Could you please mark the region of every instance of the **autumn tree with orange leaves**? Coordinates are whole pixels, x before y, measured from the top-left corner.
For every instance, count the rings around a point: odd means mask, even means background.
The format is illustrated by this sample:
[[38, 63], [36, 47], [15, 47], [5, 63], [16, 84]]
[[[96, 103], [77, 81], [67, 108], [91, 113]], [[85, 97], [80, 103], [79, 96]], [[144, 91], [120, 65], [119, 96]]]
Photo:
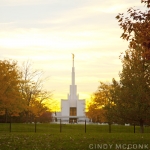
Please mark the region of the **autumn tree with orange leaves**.
[[[88, 106], [88, 110], [87, 115], [90, 119], [92, 119], [93, 122], [97, 122], [101, 123], [104, 122], [108, 122], [110, 126], [114, 120], [115, 120], [113, 115], [112, 117], [112, 108], [114, 104], [113, 96], [112, 96], [111, 92], [113, 89], [112, 90], [112, 85], [110, 84], [105, 83], [101, 82], [100, 81], [100, 85], [97, 90], [93, 95], [92, 100], [91, 98], [91, 102]], [[111, 126], [110, 129], [111, 131]]]
[[17, 64], [15, 61], [1, 60], [0, 61], [0, 110], [1, 114], [5, 114], [5, 122], [7, 122], [7, 117], [11, 115], [11, 116], [16, 115], [18, 115], [24, 108], [25, 104], [22, 98], [22, 96], [20, 92], [20, 89], [19, 84], [21, 80], [21, 73], [18, 68]]
[[129, 48], [132, 49], [139, 49], [139, 46], [141, 50], [142, 48], [142, 54], [143, 58], [150, 60], [150, 9], [149, 11], [150, 5], [150, 0], [142, 0], [141, 2], [145, 4], [146, 6], [146, 11], [144, 12], [140, 11], [142, 10], [132, 8], [132, 7], [128, 9], [128, 15], [127, 15], [123, 13], [119, 13], [116, 17], [117, 20], [118, 18], [119, 25], [123, 32], [121, 36], [122, 39], [129, 41]]
[[41, 79], [42, 72], [40, 71], [32, 71], [30, 62], [25, 63], [24, 68], [22, 69], [18, 66], [17, 62], [12, 60], [0, 60], [0, 75], [1, 73], [0, 80], [0, 119], [6, 122], [15, 116], [17, 116], [21, 118], [21, 120], [29, 122], [33, 122], [36, 118], [42, 116], [43, 113], [48, 113], [50, 118], [50, 108], [48, 107], [52, 102], [52, 98], [51, 100], [52, 95], [51, 92], [50, 92], [43, 90], [43, 86], [42, 77]]
[[95, 102], [95, 98], [92, 98], [91, 102], [88, 104], [88, 110], [86, 114], [88, 118], [89, 118], [91, 122], [98, 123], [106, 122], [106, 119], [104, 115], [104, 111], [103, 107]]
[[43, 86], [42, 71], [36, 70], [33, 69], [30, 61], [26, 61], [28, 62], [24, 62], [22, 68], [21, 67], [22, 76], [22, 80], [20, 83], [20, 89], [23, 98], [26, 104], [26, 109], [24, 109], [24, 114], [26, 117], [26, 122], [30, 122], [34, 121], [35, 118], [39, 117], [44, 113], [47, 111], [51, 111], [50, 110], [46, 105], [46, 103], [50, 103], [47, 101], [52, 101], [51, 96], [52, 98], [52, 93], [47, 91], [43, 90]]

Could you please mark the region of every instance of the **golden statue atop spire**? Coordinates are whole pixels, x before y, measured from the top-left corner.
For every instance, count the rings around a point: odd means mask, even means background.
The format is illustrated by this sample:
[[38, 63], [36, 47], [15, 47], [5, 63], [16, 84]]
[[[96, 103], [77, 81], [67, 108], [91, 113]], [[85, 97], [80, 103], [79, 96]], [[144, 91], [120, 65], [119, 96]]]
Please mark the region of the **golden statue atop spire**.
[[72, 52], [72, 57], [74, 61], [74, 54]]
[[74, 54], [72, 53], [73, 65], [74, 68]]

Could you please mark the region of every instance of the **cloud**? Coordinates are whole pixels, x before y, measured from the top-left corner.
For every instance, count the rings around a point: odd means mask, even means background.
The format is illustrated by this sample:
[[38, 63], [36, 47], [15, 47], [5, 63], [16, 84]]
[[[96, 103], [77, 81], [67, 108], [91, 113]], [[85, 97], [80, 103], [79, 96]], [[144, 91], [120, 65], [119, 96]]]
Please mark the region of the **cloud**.
[[2, 0], [0, 7], [0, 44], [1, 58], [7, 58], [16, 59], [20, 63], [29, 59], [33, 61], [33, 67], [36, 69], [43, 69], [45, 76], [50, 76], [50, 78], [45, 85], [46, 89], [54, 91], [55, 97], [57, 99], [66, 97], [69, 90], [69, 86], [71, 82], [71, 76], [72, 58], [71, 53], [75, 53], [76, 81], [78, 88], [78, 92], [83, 99], [85, 95], [89, 95], [95, 91], [99, 85], [99, 81], [109, 81], [109, 83], [114, 76], [118, 80], [118, 73], [121, 69], [121, 63], [118, 57], [119, 57], [120, 53], [127, 49], [128, 43], [120, 39], [120, 36], [122, 32], [119, 28], [118, 23], [115, 17], [119, 12], [126, 12], [127, 8], [132, 5], [139, 6], [141, 2], [126, 0], [101, 1], [99, 0], [78, 0], [74, 1], [58, 0], [44, 0], [46, 1], [38, 0]]
[[54, 0], [49, 0], [51, 1], [47, 0], [42, 1], [44, 0], [1, 0], [1, 5], [0, 6], [13, 6], [28, 5], [37, 5], [50, 3], [54, 3]]

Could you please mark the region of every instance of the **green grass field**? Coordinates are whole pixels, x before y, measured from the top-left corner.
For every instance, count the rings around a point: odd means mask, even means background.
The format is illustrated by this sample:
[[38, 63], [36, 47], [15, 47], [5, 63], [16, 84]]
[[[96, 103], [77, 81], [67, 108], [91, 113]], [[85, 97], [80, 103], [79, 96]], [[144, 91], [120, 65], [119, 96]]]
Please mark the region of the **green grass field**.
[[150, 127], [145, 127], [145, 133], [141, 134], [139, 128], [140, 127], [136, 127], [136, 133], [133, 133], [133, 126], [112, 126], [112, 133], [108, 133], [108, 126], [94, 125], [86, 125], [86, 134], [85, 131], [84, 125], [75, 125], [71, 124], [67, 125], [62, 125], [62, 129], [60, 134], [60, 128], [59, 124], [37, 124], [36, 129], [36, 134], [35, 132], [35, 128], [34, 124], [25, 124], [20, 123], [16, 124], [11, 124], [11, 132], [9, 132], [9, 124], [0, 124], [0, 150], [79, 150], [102, 149], [110, 149], [114, 150], [118, 148], [119, 149], [150, 149]]

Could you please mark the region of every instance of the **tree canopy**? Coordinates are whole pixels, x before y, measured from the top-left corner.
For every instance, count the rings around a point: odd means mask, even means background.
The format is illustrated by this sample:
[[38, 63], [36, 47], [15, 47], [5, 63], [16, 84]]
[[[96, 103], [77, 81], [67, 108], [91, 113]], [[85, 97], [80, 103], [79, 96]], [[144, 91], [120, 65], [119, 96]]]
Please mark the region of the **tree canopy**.
[[[101, 82], [98, 88], [98, 92], [94, 95], [94, 103], [96, 107], [100, 107], [105, 98], [105, 103], [102, 108], [105, 113], [103, 114], [107, 122], [110, 123], [116, 122], [119, 123], [127, 123], [136, 124], [141, 126], [141, 132], [144, 132], [144, 127], [143, 129], [144, 124], [150, 124], [150, 9], [149, 11], [150, 5], [150, 0], [142, 0], [141, 2], [145, 4], [146, 8], [144, 12], [138, 9], [133, 8], [129, 8], [127, 12], [128, 14], [119, 13], [115, 18], [118, 19], [119, 25], [123, 31], [121, 37], [125, 40], [129, 41], [129, 49], [120, 55], [120, 59], [122, 63], [122, 70], [119, 74], [120, 80], [116, 81], [114, 78], [109, 85], [104, 84], [103, 89]], [[92, 107], [91, 106], [89, 110], [90, 112]], [[103, 111], [101, 110], [99, 114]]]
[[43, 90], [43, 81], [41, 77], [42, 77], [42, 72], [37, 70], [33, 71], [32, 71], [30, 62], [25, 62], [22, 68], [18, 65], [16, 61], [10, 60], [0, 60], [0, 75], [1, 73], [0, 80], [0, 114], [1, 116], [5, 115], [5, 122], [7, 122], [8, 118], [8, 116], [22, 116], [20, 117], [25, 119], [23, 120], [28, 122], [32, 120], [33, 121], [35, 117], [39, 117], [44, 113], [51, 110], [50, 109], [46, 104], [46, 102], [51, 100], [52, 95], [51, 92], [50, 92]]

